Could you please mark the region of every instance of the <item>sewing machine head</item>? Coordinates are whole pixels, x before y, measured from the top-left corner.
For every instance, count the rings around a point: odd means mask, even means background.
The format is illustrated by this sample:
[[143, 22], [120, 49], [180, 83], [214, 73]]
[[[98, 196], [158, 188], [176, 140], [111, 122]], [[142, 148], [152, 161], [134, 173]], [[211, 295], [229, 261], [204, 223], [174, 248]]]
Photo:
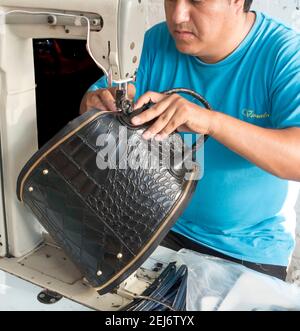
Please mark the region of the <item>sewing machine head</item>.
[[87, 38], [87, 49], [90, 55], [95, 62], [102, 70], [108, 78], [109, 85], [116, 83], [119, 89], [117, 96], [117, 105], [127, 105], [127, 84], [135, 78], [136, 72], [138, 67], [145, 29], [145, 0], [117, 0], [89, 1], [83, 4], [78, 1], [71, 0], [55, 5], [55, 9], [48, 8], [38, 0], [34, 1], [17, 1], [6, 0], [0, 1], [0, 5], [5, 6], [14, 7], [9, 9], [5, 7], [2, 20], [2, 24], [8, 24], [13, 32], [18, 36], [27, 38], [42, 37], [50, 37], [71, 39], [74, 38]]
[[0, 5], [4, 9], [1, 15], [6, 14], [2, 19], [2, 30], [3, 24], [7, 24], [11, 30], [18, 36], [25, 38], [42, 38], [87, 39], [87, 47], [90, 54], [96, 63], [104, 72], [107, 76], [111, 76], [112, 82], [119, 83], [127, 82], [134, 79], [135, 74], [138, 67], [145, 29], [145, 8], [146, 0], [91, 0], [84, 2], [77, 0], [69, 0], [61, 2], [57, 2], [49, 8], [43, 1], [35, 0], [1, 0]]

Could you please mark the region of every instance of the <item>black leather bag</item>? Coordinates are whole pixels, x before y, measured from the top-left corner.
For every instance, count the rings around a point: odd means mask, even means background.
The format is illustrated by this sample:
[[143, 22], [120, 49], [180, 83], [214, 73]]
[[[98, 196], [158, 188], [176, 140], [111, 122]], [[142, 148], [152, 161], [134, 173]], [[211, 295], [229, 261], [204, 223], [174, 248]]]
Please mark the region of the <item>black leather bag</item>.
[[[161, 242], [186, 206], [197, 184], [195, 178], [199, 170], [196, 164], [192, 169], [166, 166], [164, 155], [160, 150], [161, 161], [158, 167], [152, 169], [132, 168], [98, 169], [97, 159], [112, 140], [116, 141], [116, 149], [121, 148], [121, 142], [118, 138], [120, 127], [127, 126], [128, 141], [132, 137], [136, 143], [122, 153], [129, 159], [148, 146], [146, 141], [141, 136], [145, 127], [131, 127], [130, 116], [120, 112], [100, 112], [94, 109], [82, 115], [70, 123], [31, 158], [19, 175], [17, 186], [17, 193], [19, 200], [29, 207], [39, 221], [81, 271], [86, 280], [102, 294], [110, 291], [136, 270], [149, 256]], [[171, 160], [177, 152], [182, 153], [182, 137], [175, 132], [171, 150]], [[99, 136], [105, 137], [105, 145], [99, 145]], [[156, 142], [158, 149], [161, 143]], [[189, 173], [189, 180], [185, 177]]]

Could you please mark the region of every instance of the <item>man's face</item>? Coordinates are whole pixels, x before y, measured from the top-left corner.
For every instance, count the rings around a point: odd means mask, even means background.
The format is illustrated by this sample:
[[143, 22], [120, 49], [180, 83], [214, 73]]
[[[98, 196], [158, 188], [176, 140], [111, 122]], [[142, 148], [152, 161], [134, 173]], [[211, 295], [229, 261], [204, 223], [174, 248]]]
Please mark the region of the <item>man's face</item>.
[[236, 18], [237, 6], [233, 4], [233, 1], [225, 0], [165, 0], [165, 5], [166, 17], [169, 30], [175, 40], [177, 49], [181, 52], [192, 55], [205, 58], [210, 54], [212, 50], [220, 48], [226, 41], [226, 36], [229, 36], [234, 26], [234, 21]]

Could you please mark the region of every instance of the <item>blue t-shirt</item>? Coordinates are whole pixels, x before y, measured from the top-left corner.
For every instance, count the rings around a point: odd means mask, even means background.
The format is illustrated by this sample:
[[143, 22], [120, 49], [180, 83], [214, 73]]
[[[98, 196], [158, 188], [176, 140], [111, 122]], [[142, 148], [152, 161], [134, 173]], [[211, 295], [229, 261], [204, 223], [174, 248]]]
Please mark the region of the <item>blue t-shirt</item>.
[[[216, 111], [222, 112], [246, 122], [262, 127], [277, 129], [292, 127], [300, 127], [300, 35], [290, 28], [257, 11], [255, 23], [250, 32], [236, 50], [225, 59], [215, 64], [206, 64], [196, 57], [179, 53], [165, 23], [158, 24], [148, 31], [145, 36], [143, 51], [136, 81], [137, 97], [148, 91], [164, 91], [171, 88], [182, 87], [193, 89], [205, 97]], [[280, 179], [268, 173], [230, 150], [210, 137], [205, 145], [204, 176], [200, 181], [190, 203], [173, 228], [173, 230], [199, 243], [233, 257], [251, 262], [280, 265], [287, 265], [294, 246], [294, 237], [296, 218], [294, 208], [298, 190], [298, 183]], [[92, 90], [107, 86], [104, 78], [92, 85]]]

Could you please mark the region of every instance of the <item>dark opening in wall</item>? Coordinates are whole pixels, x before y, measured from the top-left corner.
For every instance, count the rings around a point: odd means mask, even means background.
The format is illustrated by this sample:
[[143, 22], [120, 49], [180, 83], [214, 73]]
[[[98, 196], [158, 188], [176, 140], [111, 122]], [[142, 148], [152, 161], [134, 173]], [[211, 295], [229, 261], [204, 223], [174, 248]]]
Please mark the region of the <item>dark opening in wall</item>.
[[86, 41], [76, 40], [37, 39], [33, 41], [35, 68], [35, 78], [37, 86], [36, 91], [37, 116], [38, 136], [39, 148], [43, 145], [71, 120], [79, 116], [79, 108], [81, 100], [86, 91], [94, 82], [100, 78], [103, 74], [90, 57], [86, 50]]

